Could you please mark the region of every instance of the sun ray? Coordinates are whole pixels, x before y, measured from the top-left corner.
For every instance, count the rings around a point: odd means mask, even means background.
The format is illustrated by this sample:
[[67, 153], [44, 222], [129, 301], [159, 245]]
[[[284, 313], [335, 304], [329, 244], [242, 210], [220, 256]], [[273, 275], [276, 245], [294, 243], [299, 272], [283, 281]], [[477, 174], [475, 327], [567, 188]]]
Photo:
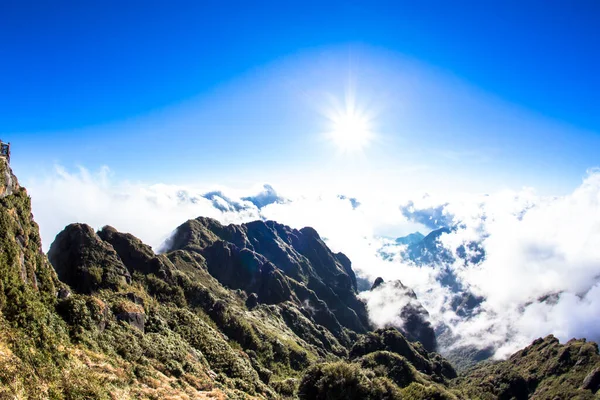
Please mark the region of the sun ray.
[[372, 119], [366, 111], [357, 104], [355, 94], [351, 89], [346, 92], [343, 104], [339, 102], [335, 102], [335, 106], [326, 114], [330, 124], [327, 134], [327, 139], [331, 141], [341, 153], [350, 154], [361, 152], [368, 147], [374, 138], [374, 134], [372, 124]]

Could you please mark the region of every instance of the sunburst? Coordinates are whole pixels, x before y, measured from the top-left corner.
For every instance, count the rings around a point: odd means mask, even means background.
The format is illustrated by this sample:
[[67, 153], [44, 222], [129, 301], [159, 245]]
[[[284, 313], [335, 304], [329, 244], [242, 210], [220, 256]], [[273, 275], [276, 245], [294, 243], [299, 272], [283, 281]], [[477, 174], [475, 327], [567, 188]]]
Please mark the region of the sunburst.
[[329, 111], [325, 113], [330, 125], [326, 134], [327, 138], [335, 145], [337, 149], [343, 153], [350, 154], [362, 152], [370, 145], [375, 136], [372, 125], [373, 121], [367, 110], [358, 106], [352, 91], [347, 91], [343, 104], [338, 101]]

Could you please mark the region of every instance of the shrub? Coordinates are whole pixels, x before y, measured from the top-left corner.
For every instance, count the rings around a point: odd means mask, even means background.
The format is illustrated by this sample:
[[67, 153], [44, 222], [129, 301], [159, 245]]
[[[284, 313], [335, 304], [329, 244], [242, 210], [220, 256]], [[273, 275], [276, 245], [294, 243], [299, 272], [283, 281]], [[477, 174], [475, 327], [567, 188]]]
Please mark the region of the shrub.
[[307, 370], [299, 386], [299, 396], [301, 399], [330, 400], [353, 400], [388, 399], [393, 400], [402, 398], [399, 389], [386, 378], [376, 378], [372, 372], [362, 369], [359, 365], [352, 363], [338, 362], [336, 363], [326, 363], [314, 365]]
[[402, 397], [413, 400], [448, 400], [455, 399], [454, 396], [436, 386], [432, 385], [426, 386], [416, 382], [414, 382], [402, 390]]
[[150, 274], [145, 277], [145, 283], [149, 293], [157, 299], [161, 303], [166, 304], [171, 303], [181, 307], [185, 306], [186, 304], [185, 296], [183, 290], [179, 286], [167, 284], [168, 283], [152, 274]]
[[108, 309], [104, 302], [95, 297], [75, 294], [57, 304], [57, 311], [68, 324], [72, 327], [72, 331], [76, 333], [80, 333], [84, 330], [91, 330], [99, 327], [106, 320]]
[[362, 357], [358, 361], [363, 368], [372, 370], [377, 376], [389, 378], [400, 387], [406, 387], [416, 380], [416, 372], [409, 362], [403, 357], [397, 354], [386, 351], [378, 351]]
[[271, 386], [275, 389], [276, 392], [285, 397], [293, 397], [296, 393], [298, 385], [298, 380], [293, 378], [289, 378], [279, 381], [271, 382]]

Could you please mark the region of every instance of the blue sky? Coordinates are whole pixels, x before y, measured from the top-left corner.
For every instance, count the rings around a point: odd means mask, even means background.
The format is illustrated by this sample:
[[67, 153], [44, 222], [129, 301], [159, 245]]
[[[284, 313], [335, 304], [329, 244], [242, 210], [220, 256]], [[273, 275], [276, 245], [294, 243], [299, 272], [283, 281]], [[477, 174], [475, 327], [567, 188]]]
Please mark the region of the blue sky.
[[[202, 214], [228, 224], [260, 219], [272, 219], [296, 228], [314, 226], [332, 249], [348, 254], [358, 275], [401, 281], [413, 288], [433, 319], [465, 333], [465, 343], [496, 342], [506, 354], [550, 332], [563, 340], [573, 337], [599, 338], [600, 328], [589, 316], [600, 313], [598, 270], [600, 242], [600, 170], [586, 177], [588, 169], [600, 166], [600, 0], [296, 1], [0, 0], [0, 138], [13, 144], [11, 166], [28, 191], [46, 250], [66, 224], [83, 221], [98, 229], [107, 224], [134, 235], [158, 249], [179, 223]], [[438, 268], [417, 268], [381, 259], [382, 239], [432, 229], [406, 216], [406, 209], [417, 215], [442, 215], [458, 227], [442, 241], [449, 251], [474, 241], [484, 247], [487, 258], [475, 268], [452, 266], [462, 285], [488, 298], [482, 314], [466, 322], [445, 310], [447, 289], [437, 284]], [[247, 201], [242, 209], [225, 207], [259, 192], [265, 182], [276, 188], [279, 201], [259, 209]], [[550, 306], [530, 301], [550, 293], [561, 293], [560, 300]], [[202, 197], [210, 190], [222, 190], [220, 202]], [[355, 207], [349, 199], [355, 196], [362, 205]]]
[[[13, 143], [13, 167], [25, 183], [49, 173], [56, 164], [70, 169], [80, 165], [94, 171], [107, 164], [118, 179], [130, 181], [243, 185], [265, 182], [302, 188], [335, 187], [342, 191], [415, 190], [419, 191], [454, 190], [487, 191], [505, 187], [533, 186], [544, 192], [560, 194], [578, 185], [588, 168], [600, 165], [600, 56], [599, 1], [476, 1], [370, 2], [348, 1], [314, 2], [110, 1], [4, 1], [0, 5], [0, 137]], [[323, 113], [332, 98], [342, 101], [350, 85], [354, 90], [358, 105], [371, 113], [376, 139], [358, 154], [341, 155], [334, 144], [322, 138], [329, 122]]]

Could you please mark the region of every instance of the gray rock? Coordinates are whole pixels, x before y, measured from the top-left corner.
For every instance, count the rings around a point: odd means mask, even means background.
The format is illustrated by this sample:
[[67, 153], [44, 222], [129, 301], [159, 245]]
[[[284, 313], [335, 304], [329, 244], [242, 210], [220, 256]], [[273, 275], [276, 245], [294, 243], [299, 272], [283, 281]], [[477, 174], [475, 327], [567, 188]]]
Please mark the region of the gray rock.
[[89, 294], [102, 289], [109, 289], [116, 290], [128, 285], [132, 280], [129, 272], [111, 245], [101, 240], [90, 226], [83, 224], [71, 224], [58, 234], [48, 253], [49, 260], [54, 267], [60, 280], [68, 285], [77, 293]]
[[114, 315], [118, 321], [124, 321], [130, 325], [138, 329], [143, 333], [145, 332], [145, 314], [138, 312], [124, 312]]
[[590, 390], [594, 393], [596, 393], [600, 387], [600, 367], [597, 367], [588, 374], [585, 378], [582, 385], [582, 389], [589, 390]]
[[61, 300], [69, 298], [71, 295], [71, 291], [68, 289], [64, 287], [60, 289], [57, 294], [57, 298]]
[[251, 293], [248, 297], [245, 304], [246, 304], [246, 307], [250, 310], [254, 308], [258, 305], [258, 297], [256, 293]]

